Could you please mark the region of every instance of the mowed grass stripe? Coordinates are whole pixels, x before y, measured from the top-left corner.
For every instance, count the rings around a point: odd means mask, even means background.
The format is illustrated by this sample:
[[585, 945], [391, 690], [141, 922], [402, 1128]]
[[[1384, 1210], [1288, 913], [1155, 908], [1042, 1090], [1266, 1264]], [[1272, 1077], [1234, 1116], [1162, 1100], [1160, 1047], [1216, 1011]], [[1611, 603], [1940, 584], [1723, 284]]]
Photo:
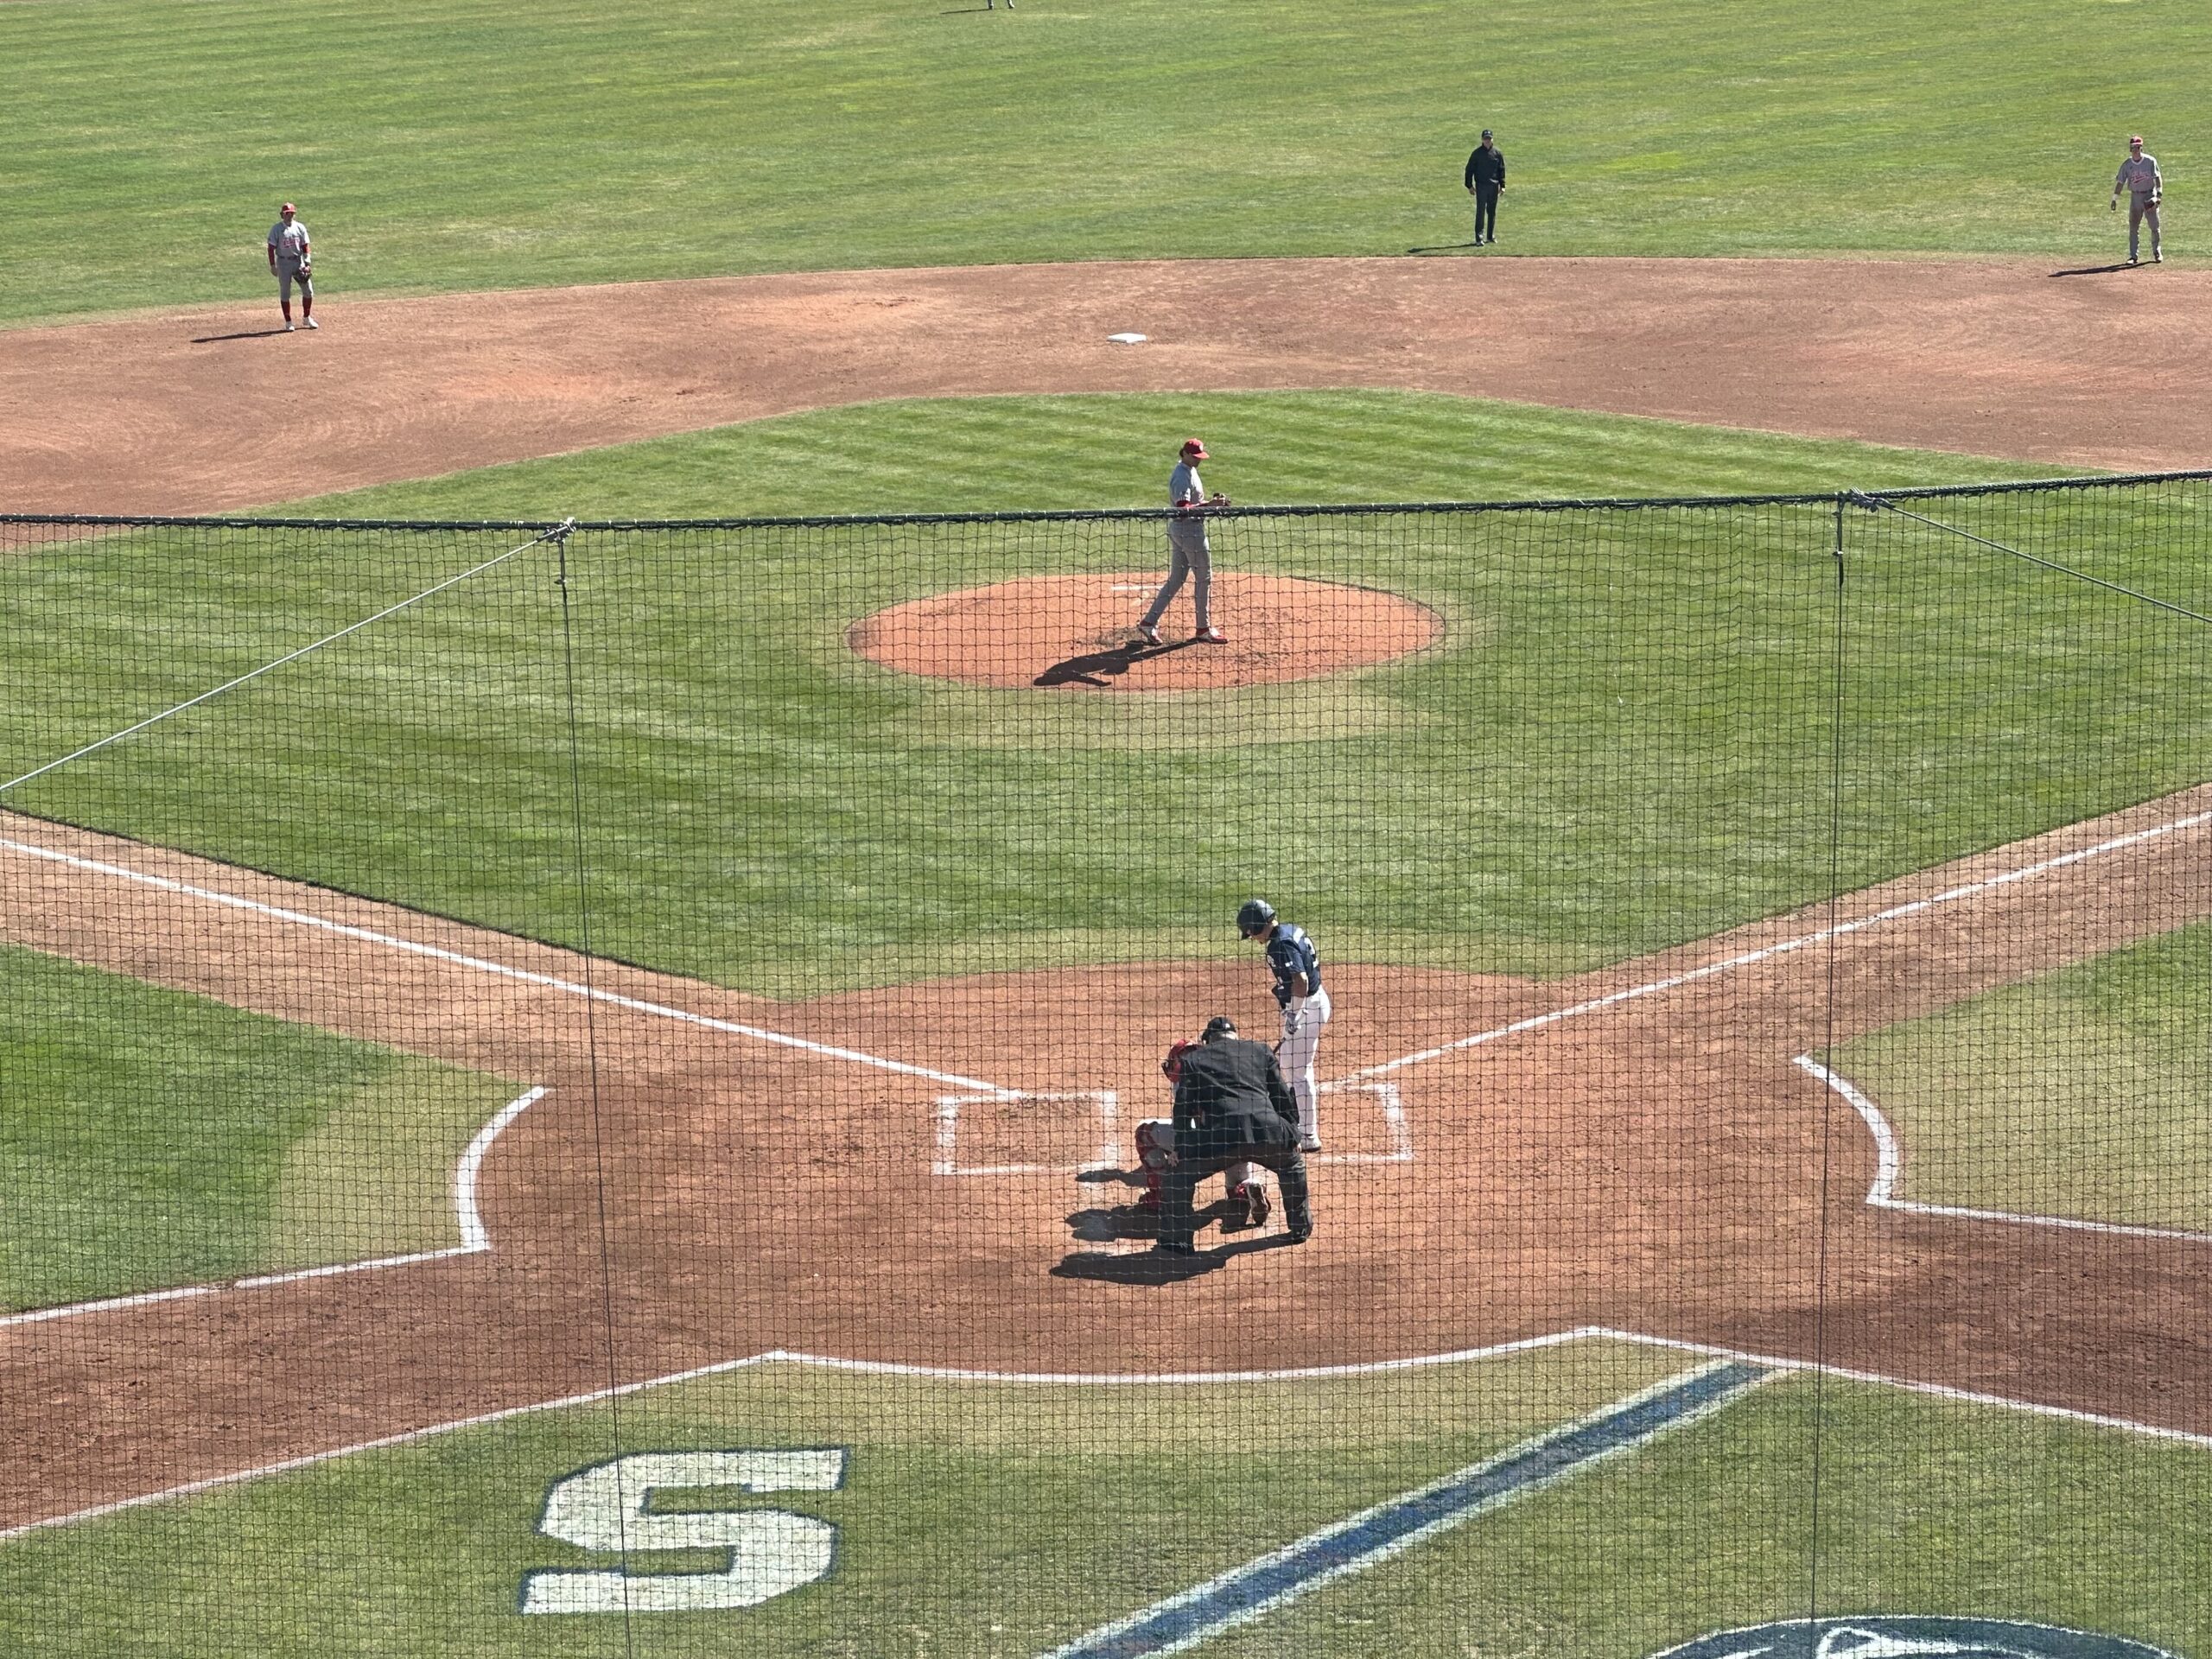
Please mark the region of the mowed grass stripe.
[[2018, 462], [1416, 392], [1319, 389], [1281, 393], [1132, 394], [899, 400], [863, 404], [312, 499], [283, 510], [333, 516], [648, 518], [1162, 506], [1177, 447], [1194, 433], [1210, 447], [1205, 480], [1246, 504], [1513, 499], [1810, 491], [2034, 478], [2050, 469]]
[[1878, 1105], [1900, 1139], [1904, 1177], [1896, 1197], [1908, 1201], [2114, 1224], [2212, 1232], [2212, 926], [2198, 924], [1857, 1039], [1840, 1048], [1832, 1064]]
[[[1258, 702], [1247, 691], [1135, 699], [976, 688], [893, 673], [854, 658], [843, 630], [885, 604], [1030, 573], [1157, 569], [1156, 524], [782, 531], [737, 542], [677, 533], [579, 539], [569, 553], [594, 942], [614, 956], [774, 995], [1058, 962], [1233, 951], [1219, 918], [1265, 891], [1344, 955], [1522, 974], [1584, 969], [1693, 939], [1827, 892], [1835, 590], [1831, 510], [1820, 505], [1746, 514], [1695, 511], [1224, 524], [1225, 563], [1402, 591], [1453, 620], [1443, 649]], [[1166, 451], [1189, 429], [1218, 446], [1209, 480], [1245, 497], [1552, 493], [1955, 478], [1984, 470], [1968, 461], [1424, 397], [1320, 394], [872, 405], [312, 504], [357, 512], [551, 512], [1141, 503], [1159, 492]], [[550, 556], [521, 560], [315, 658], [18, 791], [24, 808], [569, 944], [579, 936], [559, 596]], [[1855, 887], [2194, 782], [2212, 701], [2167, 622], [2031, 568], [1862, 514], [1855, 518], [1842, 877]], [[51, 756], [216, 681], [246, 650], [283, 647], [480, 557], [474, 543], [397, 537], [331, 542], [222, 537], [182, 563], [126, 541], [43, 550], [0, 571], [5, 646], [25, 683], [67, 691], [0, 709], [0, 755]], [[2207, 526], [2200, 491], [2135, 496], [1956, 505], [1985, 531], [2056, 537], [2094, 571], [2191, 602]], [[910, 452], [920, 438], [940, 464], [933, 493], [820, 499], [815, 457]], [[1332, 430], [1395, 435], [1391, 474], [1332, 471]], [[1523, 430], [1561, 458], [1522, 460]]]
[[1724, 10], [1510, 0], [1478, 9], [1414, 0], [1343, 11], [1313, 0], [1196, 13], [1165, 0], [1031, 0], [1017, 14], [870, 0], [819, 9], [563, 0], [520, 10], [481, 0], [416, 0], [371, 12], [309, 12], [268, 0], [79, 0], [0, 6], [0, 58], [15, 67], [0, 117], [0, 321], [264, 293], [260, 239], [281, 198], [296, 198], [316, 236], [327, 294], [448, 291], [769, 270], [1127, 257], [1373, 253], [1465, 242], [1471, 222], [1459, 169], [1480, 126], [1497, 128], [1512, 169], [1500, 229], [1513, 252], [1706, 254], [1797, 250], [2002, 251], [2077, 258], [2115, 245], [2101, 194], [2133, 129], [2180, 181], [2202, 164], [2196, 111], [2212, 86], [2212, 16], [2186, 9], [2159, 15], [2152, 46], [2124, 10], [2091, 25], [2062, 0], [2021, 0], [1962, 25], [1907, 0], [1872, 0], [1846, 13], [1805, 0], [1757, 0]]
[[0, 1311], [9, 1312], [460, 1243], [450, 1198], [453, 1166], [473, 1135], [517, 1090], [504, 1083], [13, 947], [0, 946], [8, 995], [0, 1001]]

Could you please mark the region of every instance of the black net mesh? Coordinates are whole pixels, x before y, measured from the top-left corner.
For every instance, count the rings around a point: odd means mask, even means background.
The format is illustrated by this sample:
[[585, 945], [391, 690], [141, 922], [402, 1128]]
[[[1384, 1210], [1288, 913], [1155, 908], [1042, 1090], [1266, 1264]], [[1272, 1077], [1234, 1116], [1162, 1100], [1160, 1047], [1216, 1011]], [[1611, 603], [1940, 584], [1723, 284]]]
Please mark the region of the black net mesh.
[[[2178, 475], [1891, 496], [1330, 509], [594, 525], [0, 520], [0, 1630], [23, 1653], [455, 1655], [2138, 1654], [2212, 1642], [2212, 1280], [2211, 489]], [[1221, 1014], [1238, 1028], [1163, 1077], [1162, 1055]], [[1192, 579], [1154, 611], [1174, 542]]]

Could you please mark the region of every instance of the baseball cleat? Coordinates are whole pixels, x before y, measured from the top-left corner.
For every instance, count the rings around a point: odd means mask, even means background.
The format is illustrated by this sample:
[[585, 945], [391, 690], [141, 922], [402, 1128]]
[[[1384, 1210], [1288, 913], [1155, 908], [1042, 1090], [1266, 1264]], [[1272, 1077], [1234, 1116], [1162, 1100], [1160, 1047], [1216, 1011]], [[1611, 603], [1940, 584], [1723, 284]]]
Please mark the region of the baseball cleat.
[[1264, 1227], [1269, 1219], [1272, 1205], [1268, 1189], [1262, 1183], [1253, 1181], [1246, 1184], [1245, 1190], [1249, 1226], [1256, 1229]]
[[1218, 629], [1210, 626], [1199, 631], [1194, 637], [1194, 640], [1199, 643], [1217, 644], [1225, 643], [1225, 637]]
[[1139, 626], [1138, 633], [1145, 644], [1156, 646], [1162, 643], [1161, 636], [1158, 628], [1154, 625], [1144, 624]]
[[1309, 1240], [1313, 1235], [1313, 1228], [1309, 1225], [1303, 1228], [1294, 1227], [1287, 1230], [1287, 1236], [1293, 1244], [1302, 1244]]
[[310, 317], [304, 320], [304, 327], [309, 329], [319, 329], [319, 324]]
[[1301, 1137], [1300, 1147], [1300, 1153], [1319, 1153], [1322, 1149], [1322, 1143], [1317, 1136]]
[[289, 321], [286, 321], [283, 325], [283, 332], [295, 332], [295, 324]]

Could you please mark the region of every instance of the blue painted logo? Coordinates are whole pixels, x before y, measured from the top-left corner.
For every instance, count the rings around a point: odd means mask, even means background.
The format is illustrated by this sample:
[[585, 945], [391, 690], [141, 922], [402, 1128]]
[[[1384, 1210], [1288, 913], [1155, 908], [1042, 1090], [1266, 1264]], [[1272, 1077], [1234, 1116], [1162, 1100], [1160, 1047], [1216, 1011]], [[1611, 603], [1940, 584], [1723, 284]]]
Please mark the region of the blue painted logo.
[[2174, 1656], [2130, 1640], [2035, 1624], [1955, 1617], [1874, 1615], [1777, 1623], [1706, 1636], [1659, 1655], [1654, 1659], [1916, 1659], [1922, 1656], [1941, 1656], [1947, 1659], [2176, 1659]]

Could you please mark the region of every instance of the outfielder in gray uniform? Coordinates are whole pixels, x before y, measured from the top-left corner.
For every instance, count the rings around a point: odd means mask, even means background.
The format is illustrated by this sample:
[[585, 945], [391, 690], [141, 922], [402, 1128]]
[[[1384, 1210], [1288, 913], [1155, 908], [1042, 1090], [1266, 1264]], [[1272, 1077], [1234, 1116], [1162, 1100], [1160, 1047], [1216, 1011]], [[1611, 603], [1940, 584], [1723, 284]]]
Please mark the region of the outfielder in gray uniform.
[[1201, 441], [1194, 437], [1185, 442], [1170, 480], [1169, 498], [1178, 514], [1167, 526], [1171, 556], [1169, 573], [1140, 625], [1139, 632], [1147, 645], [1161, 644], [1159, 623], [1187, 577], [1195, 577], [1194, 597], [1198, 643], [1224, 643], [1224, 636], [1210, 624], [1211, 576], [1210, 546], [1203, 515], [1208, 511], [1230, 505], [1230, 498], [1218, 493], [1205, 497], [1195, 463], [1210, 458]]
[[307, 227], [296, 219], [295, 204], [288, 202], [282, 205], [279, 221], [270, 229], [266, 241], [269, 268], [277, 279], [285, 332], [293, 332], [291, 291], [296, 282], [300, 289], [302, 321], [310, 331], [320, 327], [312, 316], [313, 296], [310, 243]]
[[2129, 156], [2120, 165], [2114, 181], [2111, 206], [2116, 212], [2121, 190], [2128, 191], [2130, 201], [2128, 264], [2139, 264], [2139, 228], [2147, 218], [2151, 228], [2152, 263], [2163, 263], [2159, 214], [2163, 181], [2156, 159], [2143, 153], [2144, 139], [2139, 135], [2129, 138]]

